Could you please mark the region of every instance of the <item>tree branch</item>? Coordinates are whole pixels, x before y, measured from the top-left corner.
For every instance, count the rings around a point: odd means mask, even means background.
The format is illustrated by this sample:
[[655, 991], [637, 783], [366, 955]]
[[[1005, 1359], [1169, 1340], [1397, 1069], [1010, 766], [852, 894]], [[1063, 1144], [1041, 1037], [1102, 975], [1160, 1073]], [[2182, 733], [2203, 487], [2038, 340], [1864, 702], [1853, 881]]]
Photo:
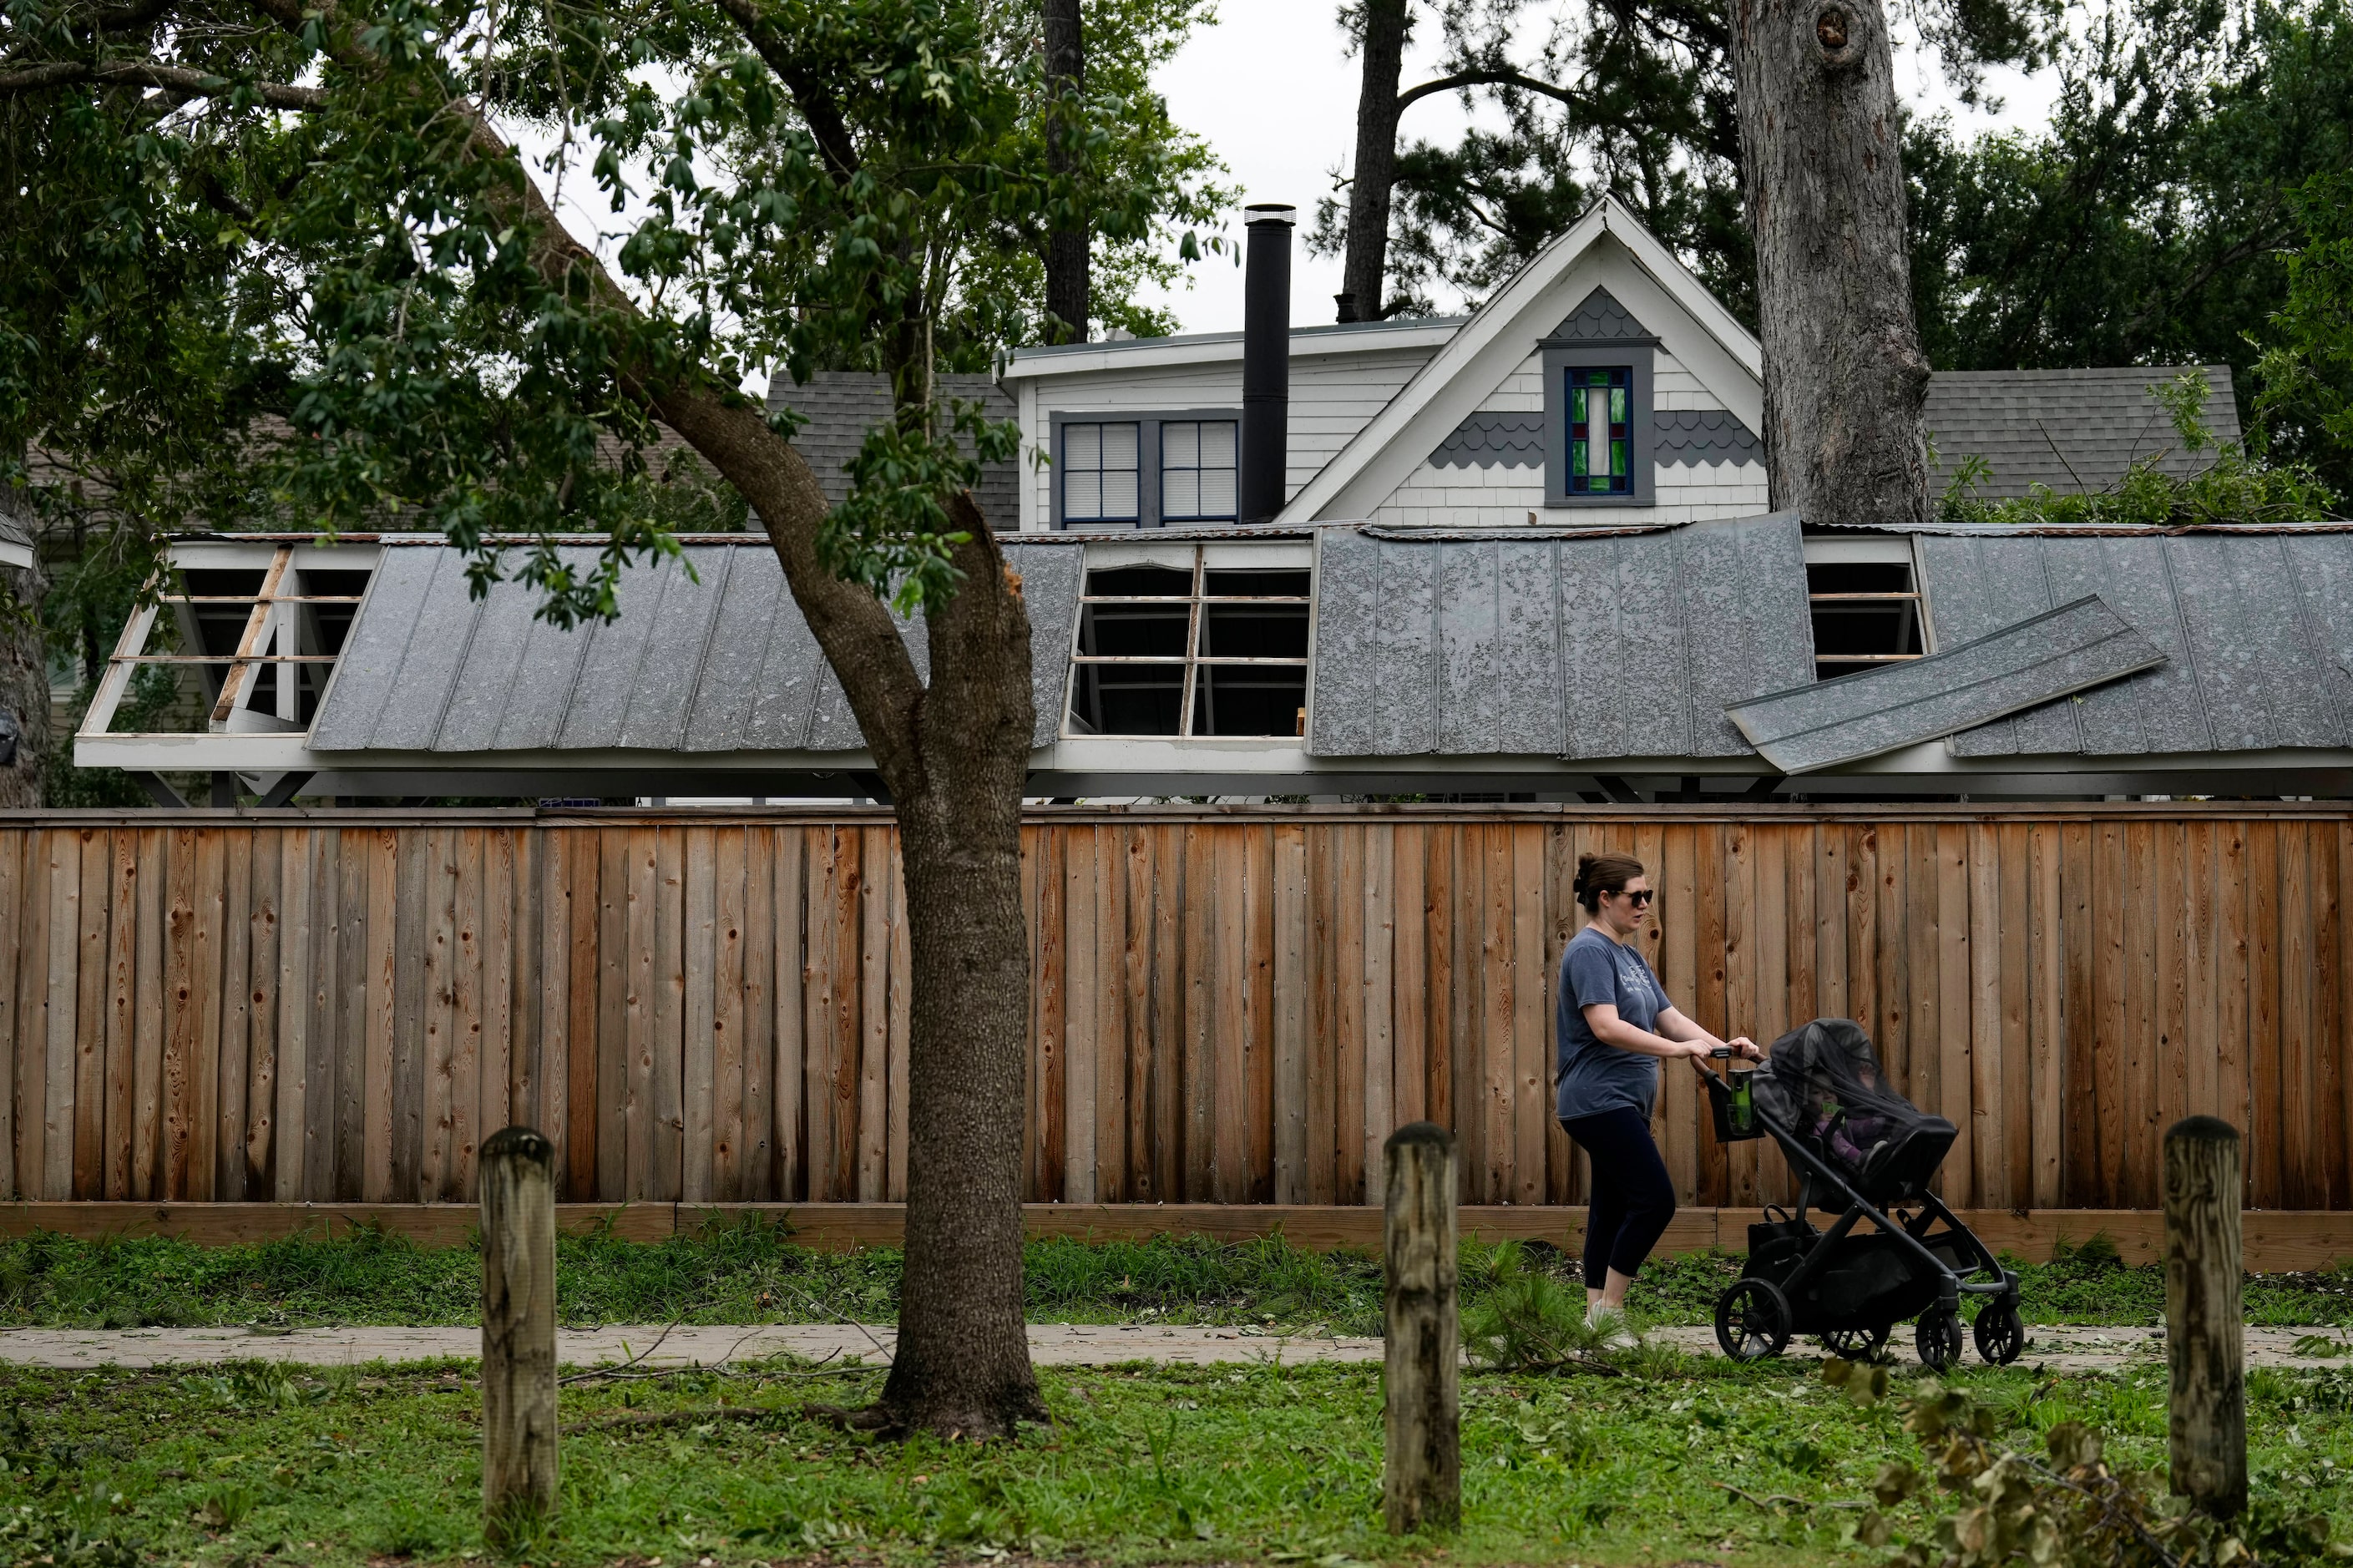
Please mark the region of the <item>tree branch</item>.
[[[803, 454], [768, 427], [764, 414], [741, 395], [698, 373], [659, 376], [647, 363], [623, 362], [613, 368], [622, 392], [676, 432], [758, 511], [798, 606], [848, 696], [879, 769], [895, 795], [912, 794], [923, 771], [916, 732], [925, 690], [896, 624], [879, 599], [828, 571], [818, 557], [816, 537], [831, 507]], [[454, 99], [448, 109], [466, 121], [471, 155], [512, 169], [512, 182], [491, 185], [486, 197], [531, 233], [533, 266], [547, 285], [568, 293], [585, 287], [594, 307], [635, 324], [645, 315], [595, 254], [570, 234], [508, 142], [472, 103]], [[384, 62], [357, 43], [332, 0], [250, 0], [255, 8], [290, 34], [299, 37], [313, 15], [322, 19], [329, 57], [354, 73], [379, 74]], [[996, 549], [985, 528], [979, 531], [987, 552]]]
[[754, 0], [719, 0], [720, 8], [735, 23], [756, 53], [791, 93], [825, 160], [838, 180], [846, 180], [859, 172], [860, 161], [856, 147], [836, 100], [818, 77], [789, 54], [763, 17]]
[[134, 61], [54, 62], [0, 74], [0, 97], [84, 82], [151, 88], [195, 97], [227, 97], [242, 89], [250, 90], [259, 101], [271, 108], [293, 110], [311, 110], [326, 108], [329, 95], [321, 89], [269, 82], [245, 83], [181, 67]]
[[159, 21], [174, 8], [176, 0], [133, 0], [127, 5], [100, 7], [92, 20], [94, 30], [103, 33], [120, 33], [143, 30]]
[[1464, 70], [1419, 84], [1399, 93], [1396, 106], [1400, 112], [1419, 99], [1470, 86], [1496, 85], [1514, 87], [1553, 99], [1573, 108], [1591, 110], [1589, 100], [1569, 89], [1528, 76], [1517, 70], [1506, 68]]

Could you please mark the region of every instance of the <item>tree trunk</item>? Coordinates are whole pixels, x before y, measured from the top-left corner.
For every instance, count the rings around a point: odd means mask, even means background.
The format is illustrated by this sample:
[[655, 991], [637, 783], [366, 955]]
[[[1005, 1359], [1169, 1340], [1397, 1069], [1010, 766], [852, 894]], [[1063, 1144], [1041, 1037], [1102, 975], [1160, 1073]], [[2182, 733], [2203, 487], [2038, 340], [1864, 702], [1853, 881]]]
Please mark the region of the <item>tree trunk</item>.
[[[52, 750], [50, 692], [45, 642], [37, 622], [12, 620], [0, 637], [0, 708], [15, 717], [18, 730], [14, 764], [0, 768], [0, 809], [35, 809], [43, 804], [46, 770]], [[47, 585], [44, 574], [37, 569], [0, 568], [13, 603], [29, 614], [38, 606]]]
[[[638, 400], [739, 491], [763, 521], [797, 604], [850, 705], [900, 822], [911, 963], [909, 1197], [900, 1342], [877, 1414], [882, 1426], [975, 1438], [1008, 1435], [1018, 1421], [1048, 1418], [1029, 1358], [1023, 1298], [1019, 1175], [1029, 1011], [1028, 943], [1019, 880], [1019, 814], [1034, 724], [1029, 624], [1018, 582], [968, 491], [949, 503], [951, 527], [968, 535], [952, 556], [964, 579], [947, 606], [926, 618], [932, 679], [927, 688], [884, 604], [823, 566], [816, 539], [830, 509], [812, 468], [749, 398], [706, 377], [671, 381], [642, 363], [614, 366], [622, 395]], [[575, 239], [519, 166], [509, 211], [534, 225], [533, 262], [545, 279], [586, 287], [598, 308], [628, 316], [638, 310], [596, 256]], [[327, 5], [330, 57], [358, 73], [375, 68]], [[479, 154], [498, 163], [516, 156], [490, 121], [464, 109]], [[254, 0], [289, 33], [303, 32], [312, 8], [294, 0]]]
[[1352, 299], [1355, 320], [1382, 320], [1392, 190], [1395, 183], [1402, 49], [1408, 29], [1409, 0], [1363, 0], [1361, 50], [1363, 67], [1354, 171], [1351, 182], [1343, 289]]
[[954, 525], [973, 537], [956, 554], [966, 583], [948, 606], [926, 621], [934, 681], [916, 720], [919, 770], [885, 771], [901, 827], [912, 967], [906, 1253], [898, 1338], [881, 1409], [898, 1426], [969, 1436], [1005, 1435], [1016, 1420], [1049, 1420], [1029, 1362], [1025, 1323], [1020, 1198], [1029, 974], [1026, 917], [1020, 896], [1020, 806], [1035, 717], [1026, 607], [997, 542], [967, 495], [958, 498]]
[[1929, 515], [1926, 459], [1920, 416], [1929, 374], [1919, 342], [1909, 285], [1906, 220], [1891, 47], [1881, 0], [1735, 0], [1733, 48], [1747, 210], [1757, 247], [1760, 324], [1765, 366], [1765, 446], [1772, 506], [1820, 524], [1926, 521]]
[[[1054, 174], [1068, 174], [1076, 163], [1065, 142], [1063, 118], [1053, 108], [1063, 94], [1083, 89], [1084, 56], [1080, 0], [1044, 0], [1044, 53], [1049, 104], [1047, 142], [1049, 167]], [[1091, 301], [1090, 234], [1086, 227], [1057, 230], [1049, 235], [1045, 258], [1050, 341], [1058, 342], [1084, 342], [1088, 338]]]
[[926, 618], [932, 684], [921, 686], [893, 622], [871, 595], [822, 571], [814, 535], [827, 506], [805, 458], [768, 429], [759, 413], [705, 394], [660, 397], [659, 416], [746, 496], [767, 527], [790, 585], [859, 721], [900, 823], [912, 973], [906, 1255], [897, 1345], [875, 1424], [970, 1439], [1009, 1435], [1018, 1422], [1048, 1420], [1027, 1350], [1020, 1194], [1029, 976], [1026, 914], [1020, 897], [1018, 820], [1035, 720], [1026, 606], [997, 539], [967, 491], [950, 504], [951, 526], [970, 535], [953, 558], [965, 578], [948, 606]]

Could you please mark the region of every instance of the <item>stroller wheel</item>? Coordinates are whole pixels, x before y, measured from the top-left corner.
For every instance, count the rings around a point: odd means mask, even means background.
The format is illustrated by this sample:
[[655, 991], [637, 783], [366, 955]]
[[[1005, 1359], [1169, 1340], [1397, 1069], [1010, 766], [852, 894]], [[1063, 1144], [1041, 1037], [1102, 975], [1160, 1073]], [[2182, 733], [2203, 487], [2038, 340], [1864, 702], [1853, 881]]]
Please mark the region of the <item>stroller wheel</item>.
[[1892, 1337], [1894, 1326], [1891, 1322], [1862, 1327], [1829, 1330], [1819, 1335], [1821, 1345], [1836, 1355], [1850, 1362], [1868, 1362], [1876, 1358]]
[[1715, 1315], [1716, 1336], [1726, 1356], [1746, 1363], [1780, 1354], [1791, 1333], [1792, 1316], [1788, 1302], [1778, 1287], [1764, 1279], [1746, 1278], [1735, 1282], [1719, 1296]]
[[1915, 1336], [1915, 1347], [1920, 1360], [1930, 1371], [1942, 1372], [1958, 1363], [1964, 1352], [1961, 1321], [1957, 1312], [1942, 1309], [1932, 1309], [1918, 1317]]
[[2016, 1360], [2024, 1348], [2025, 1336], [2021, 1320], [2016, 1307], [2009, 1302], [1997, 1300], [1982, 1309], [1975, 1321], [1974, 1338], [1980, 1357], [1990, 1364], [2008, 1365]]

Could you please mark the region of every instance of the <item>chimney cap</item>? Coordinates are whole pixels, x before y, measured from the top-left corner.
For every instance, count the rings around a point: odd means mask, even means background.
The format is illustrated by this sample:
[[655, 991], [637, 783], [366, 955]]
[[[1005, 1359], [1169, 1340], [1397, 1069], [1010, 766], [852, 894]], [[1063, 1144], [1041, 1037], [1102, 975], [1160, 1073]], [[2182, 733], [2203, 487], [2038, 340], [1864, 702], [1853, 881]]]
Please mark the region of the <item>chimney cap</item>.
[[1246, 226], [1253, 226], [1262, 224], [1279, 224], [1285, 226], [1295, 226], [1297, 208], [1293, 204], [1269, 202], [1249, 204], [1243, 208]]

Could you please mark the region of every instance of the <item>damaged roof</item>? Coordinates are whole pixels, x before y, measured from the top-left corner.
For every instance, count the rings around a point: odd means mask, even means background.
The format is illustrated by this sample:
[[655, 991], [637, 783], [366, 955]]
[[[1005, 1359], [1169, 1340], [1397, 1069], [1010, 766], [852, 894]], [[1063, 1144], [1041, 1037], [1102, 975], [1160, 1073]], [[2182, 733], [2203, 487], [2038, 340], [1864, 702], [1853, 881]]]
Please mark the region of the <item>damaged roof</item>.
[[1964, 758], [2074, 753], [2108, 756], [2353, 747], [2353, 530], [2242, 527], [2189, 531], [1922, 531], [1918, 550], [1931, 625], [1940, 647], [1969, 640], [2094, 593], [2168, 656], [2162, 667], [1957, 735], [1948, 744]]
[[1867, 759], [1956, 732], [2164, 663], [2165, 654], [2094, 595], [2087, 596], [1921, 658], [1788, 689], [1729, 710], [1734, 721], [1765, 758], [1786, 773], [1802, 773]]
[[[425, 752], [439, 753], [607, 750], [679, 752], [857, 752], [864, 743], [845, 696], [791, 595], [773, 551], [763, 544], [691, 543], [676, 557], [638, 563], [622, 573], [618, 619], [565, 631], [535, 618], [537, 590], [507, 580], [479, 602], [470, 597], [462, 553], [438, 543], [389, 545], [353, 628], [311, 738], [320, 752]], [[1059, 731], [1082, 558], [1071, 546], [1008, 544], [1004, 553], [1022, 580], [1031, 616], [1037, 744]], [[920, 617], [902, 626], [919, 672], [929, 675]], [[576, 572], [594, 570], [595, 548], [565, 550]]]
[[1475, 532], [1439, 537], [1351, 527], [1321, 533], [1308, 752], [1332, 756], [1536, 754], [1584, 760], [1741, 756], [1751, 750], [1725, 712], [1727, 705], [1811, 679], [1813, 651], [1800, 530], [1794, 513], [1666, 527]]

